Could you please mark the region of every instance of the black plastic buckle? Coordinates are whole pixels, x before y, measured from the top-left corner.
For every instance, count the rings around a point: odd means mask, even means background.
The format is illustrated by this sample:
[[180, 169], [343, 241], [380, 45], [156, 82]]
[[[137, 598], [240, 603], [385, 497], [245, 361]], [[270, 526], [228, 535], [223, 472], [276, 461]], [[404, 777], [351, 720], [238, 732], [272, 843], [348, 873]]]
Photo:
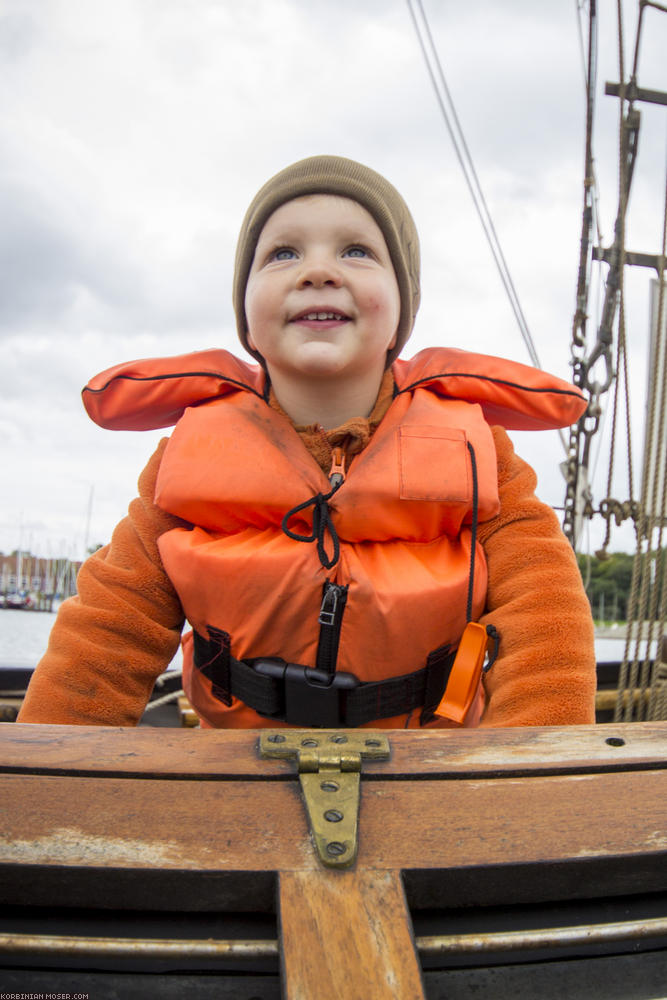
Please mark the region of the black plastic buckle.
[[284, 686], [284, 713], [275, 716], [292, 725], [311, 727], [336, 728], [345, 726], [345, 712], [346, 692], [359, 686], [360, 682], [352, 673], [337, 672], [331, 676], [324, 671], [298, 664], [290, 663], [278, 658], [259, 658], [250, 662], [256, 673], [282, 681]]

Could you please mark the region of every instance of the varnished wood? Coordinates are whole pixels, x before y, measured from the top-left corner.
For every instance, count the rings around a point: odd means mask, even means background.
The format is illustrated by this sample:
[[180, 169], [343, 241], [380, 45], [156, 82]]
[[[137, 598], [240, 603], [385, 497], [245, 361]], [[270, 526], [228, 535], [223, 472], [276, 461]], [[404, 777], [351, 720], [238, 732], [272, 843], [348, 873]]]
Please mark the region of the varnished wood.
[[0, 822], [0, 903], [24, 906], [146, 907], [223, 912], [244, 910], [268, 913], [278, 899], [287, 1000], [348, 997], [423, 997], [403, 887], [412, 907], [442, 909], [667, 892], [667, 723], [514, 730], [388, 732], [392, 753], [389, 762], [365, 762], [362, 770], [358, 860], [347, 873], [322, 870], [314, 853], [294, 763], [259, 758], [257, 731], [141, 730], [15, 725], [0, 726], [0, 802], [7, 804]]
[[[452, 777], [583, 772], [667, 767], [667, 722], [566, 727], [463, 730], [384, 730], [392, 745], [389, 762], [365, 762], [364, 773], [370, 781], [374, 776], [421, 775]], [[115, 774], [191, 779], [252, 778], [287, 778], [294, 772], [290, 761], [262, 761], [257, 752], [260, 731], [151, 729], [17, 725], [0, 726], [0, 772], [24, 773]]]
[[[2, 823], [0, 863], [87, 866], [106, 865], [121, 868], [272, 870], [318, 870], [319, 864], [314, 855], [297, 780], [286, 782], [179, 782], [109, 778], [80, 778], [7, 775], [0, 777], [0, 800], [13, 803]], [[391, 869], [447, 868], [556, 862], [573, 859], [638, 856], [667, 859], [667, 771], [639, 771], [606, 774], [460, 781], [361, 781], [359, 864]]]
[[347, 872], [282, 872], [280, 878], [280, 917], [282, 930], [285, 991], [290, 1000], [397, 1000], [423, 1000], [424, 995], [409, 917], [399, 874], [393, 871], [362, 868]]
[[178, 713], [181, 726], [188, 728], [196, 728], [199, 724], [199, 719], [190, 702], [185, 696], [180, 696], [177, 701]]
[[[597, 690], [595, 702], [596, 711], [613, 711], [618, 701], [618, 692], [614, 689]], [[621, 702], [623, 708], [627, 707], [628, 699], [631, 695], [634, 709], [642, 700], [647, 706], [651, 697], [651, 689], [643, 690], [636, 688], [631, 693], [627, 690], [622, 693]]]

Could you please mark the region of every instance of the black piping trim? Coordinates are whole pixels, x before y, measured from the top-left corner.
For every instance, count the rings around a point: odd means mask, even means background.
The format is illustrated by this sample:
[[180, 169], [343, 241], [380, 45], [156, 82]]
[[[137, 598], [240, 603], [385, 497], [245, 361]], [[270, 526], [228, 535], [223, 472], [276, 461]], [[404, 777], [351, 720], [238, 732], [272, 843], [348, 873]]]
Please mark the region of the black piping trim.
[[474, 591], [475, 554], [478, 522], [478, 482], [476, 460], [474, 449], [471, 443], [468, 440], [467, 447], [470, 454], [471, 463], [473, 492], [472, 503], [471, 543], [470, 556], [470, 565], [467, 600], [466, 617], [467, 622], [472, 621], [472, 610]]
[[[89, 386], [85, 386], [81, 393], [87, 392], [95, 394], [101, 393], [107, 390], [112, 383], [118, 380], [124, 380], [141, 382], [146, 381], [155, 381], [179, 378], [199, 377], [216, 378], [250, 392], [260, 398], [264, 398], [262, 394], [252, 387], [240, 381], [229, 377], [217, 372], [207, 372], [186, 372], [169, 374], [165, 374], [154, 376], [135, 376], [123, 374], [115, 375], [103, 386], [99, 388], [92, 388]], [[211, 399], [216, 398], [212, 395]]]
[[420, 379], [413, 383], [398, 390], [397, 394], [408, 392], [425, 383], [430, 383], [440, 378], [469, 378], [489, 382], [493, 384], [504, 385], [525, 392], [571, 396], [579, 400], [584, 399], [583, 395], [573, 390], [550, 388], [533, 388], [506, 380], [483, 375], [466, 372], [443, 372]]

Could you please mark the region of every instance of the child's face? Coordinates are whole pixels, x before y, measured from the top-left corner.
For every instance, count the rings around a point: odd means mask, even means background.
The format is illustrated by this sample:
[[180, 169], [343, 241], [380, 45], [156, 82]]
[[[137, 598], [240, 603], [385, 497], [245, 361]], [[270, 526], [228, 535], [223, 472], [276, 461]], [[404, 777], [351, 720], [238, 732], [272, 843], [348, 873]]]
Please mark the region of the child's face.
[[400, 298], [396, 277], [383, 234], [368, 211], [351, 199], [329, 195], [312, 195], [286, 202], [269, 217], [260, 235], [249, 276], [245, 300], [249, 345], [263, 356], [271, 375], [277, 372], [291, 380], [358, 376], [381, 377], [388, 350], [395, 344], [400, 312]]

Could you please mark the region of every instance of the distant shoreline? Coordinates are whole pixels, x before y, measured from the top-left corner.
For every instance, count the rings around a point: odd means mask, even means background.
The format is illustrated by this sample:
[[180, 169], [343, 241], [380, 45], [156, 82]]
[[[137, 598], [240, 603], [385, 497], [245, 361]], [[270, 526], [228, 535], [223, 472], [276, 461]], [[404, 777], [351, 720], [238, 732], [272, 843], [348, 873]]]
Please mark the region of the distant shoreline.
[[627, 624], [623, 623], [615, 626], [603, 626], [595, 625], [595, 638], [620, 639], [625, 639], [627, 635]]
[[[619, 623], [618, 625], [612, 626], [603, 626], [595, 625], [595, 637], [601, 639], [625, 639], [627, 636], [628, 628], [627, 623]], [[649, 623], [643, 623], [641, 630], [641, 637], [644, 638], [648, 632], [649, 628]], [[655, 626], [653, 632], [653, 639], [656, 640], [661, 637]]]

